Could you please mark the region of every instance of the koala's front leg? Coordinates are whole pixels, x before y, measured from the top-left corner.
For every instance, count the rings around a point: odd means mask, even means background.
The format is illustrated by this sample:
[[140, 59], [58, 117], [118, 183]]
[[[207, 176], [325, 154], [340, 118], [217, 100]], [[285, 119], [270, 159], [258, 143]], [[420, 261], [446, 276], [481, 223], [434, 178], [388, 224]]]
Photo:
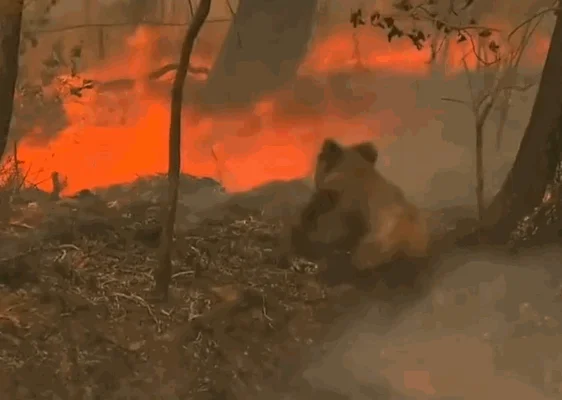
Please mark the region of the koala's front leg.
[[279, 240], [279, 245], [277, 249], [277, 265], [279, 268], [286, 269], [290, 268], [293, 260], [295, 256], [294, 233], [297, 227], [290, 223], [289, 224], [285, 223], [282, 228]]
[[300, 220], [291, 220], [284, 224], [281, 234], [277, 257], [277, 263], [280, 268], [290, 268], [296, 256], [307, 257], [312, 256], [311, 247], [307, 237], [305, 228]]
[[352, 252], [351, 259], [353, 267], [359, 271], [365, 271], [370, 269], [374, 269], [380, 265], [390, 261], [390, 254], [377, 239], [369, 236], [367, 236], [361, 240], [356, 248]]

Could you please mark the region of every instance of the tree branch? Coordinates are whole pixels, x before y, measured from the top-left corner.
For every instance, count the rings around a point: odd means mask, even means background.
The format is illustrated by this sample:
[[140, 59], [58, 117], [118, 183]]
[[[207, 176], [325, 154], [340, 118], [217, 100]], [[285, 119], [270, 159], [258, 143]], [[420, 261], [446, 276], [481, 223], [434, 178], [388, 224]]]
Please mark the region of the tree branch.
[[211, 0], [200, 0], [191, 23], [188, 28], [183, 42], [177, 72], [173, 84], [170, 109], [168, 176], [168, 193], [164, 202], [160, 246], [160, 263], [158, 268], [153, 271], [155, 282], [155, 295], [167, 300], [172, 273], [172, 255], [179, 186], [179, 178], [181, 167], [181, 118], [184, 86], [191, 56], [195, 41], [210, 11]]
[[[189, 25], [189, 22], [185, 23], [166, 23], [154, 21], [144, 21], [137, 23], [131, 22], [109, 23], [103, 23], [81, 24], [74, 25], [57, 28], [53, 28], [39, 29], [31, 31], [25, 31], [21, 33], [43, 34], [58, 33], [79, 29], [94, 28], [109, 28], [113, 27], [136, 26], [172, 27], [184, 27]], [[213, 23], [222, 23], [232, 21], [228, 18], [220, 18], [216, 19], [212, 19], [205, 22], [206, 24]]]
[[562, 11], [562, 9], [558, 7], [552, 7], [541, 11], [537, 12], [528, 18], [526, 19], [514, 28], [508, 35], [508, 39], [512, 39], [510, 38], [519, 30], [526, 25], [531, 23], [534, 20], [548, 13], [553, 12], [558, 12]]

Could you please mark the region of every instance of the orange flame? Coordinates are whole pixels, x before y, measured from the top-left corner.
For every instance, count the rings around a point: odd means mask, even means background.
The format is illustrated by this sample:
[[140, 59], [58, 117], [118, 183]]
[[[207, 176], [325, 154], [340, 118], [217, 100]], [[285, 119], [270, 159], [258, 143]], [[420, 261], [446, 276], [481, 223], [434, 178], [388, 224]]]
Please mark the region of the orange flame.
[[[71, 125], [45, 144], [41, 134], [30, 132], [20, 144], [19, 157], [35, 170], [41, 169], [41, 177], [48, 177], [53, 170], [68, 178], [67, 194], [82, 189], [134, 181], [138, 177], [164, 172], [167, 168], [167, 147], [169, 119], [169, 98], [153, 94], [143, 78], [156, 66], [149, 50], [154, 44], [155, 33], [144, 28], [128, 41], [130, 51], [98, 68], [91, 68], [87, 73], [99, 81], [125, 77], [139, 78], [133, 88], [125, 94], [98, 93], [94, 90], [86, 91], [81, 99], [66, 99], [63, 106]], [[362, 95], [358, 103], [359, 112], [351, 114], [342, 111], [337, 99], [325, 88], [322, 113], [308, 112], [297, 114], [286, 111], [287, 93], [278, 93], [256, 104], [251, 112], [209, 116], [197, 115], [189, 107], [185, 107], [183, 123], [182, 170], [186, 173], [217, 178], [230, 191], [246, 190], [271, 180], [303, 177], [309, 174], [313, 156], [324, 137], [336, 137], [345, 142], [374, 139], [382, 132], [392, 132], [401, 122], [391, 110], [365, 114], [375, 99], [371, 93]], [[421, 76], [429, 72], [428, 50], [418, 51], [406, 40], [390, 44], [375, 29], [363, 29], [354, 33], [349, 28], [342, 28], [315, 43], [299, 71], [299, 75], [322, 76], [353, 70], [359, 61], [353, 58], [358, 44], [361, 64], [365, 71], [385, 70], [412, 76]], [[461, 59], [468, 51], [466, 43], [452, 45], [449, 54], [450, 74], [462, 69]], [[549, 40], [540, 37], [530, 61], [544, 60]], [[210, 66], [213, 59], [195, 54], [191, 64]], [[51, 190], [51, 184], [46, 178], [38, 186], [45, 190]], [[159, 65], [172, 60], [158, 59]], [[469, 60], [472, 66], [476, 64], [476, 59]]]

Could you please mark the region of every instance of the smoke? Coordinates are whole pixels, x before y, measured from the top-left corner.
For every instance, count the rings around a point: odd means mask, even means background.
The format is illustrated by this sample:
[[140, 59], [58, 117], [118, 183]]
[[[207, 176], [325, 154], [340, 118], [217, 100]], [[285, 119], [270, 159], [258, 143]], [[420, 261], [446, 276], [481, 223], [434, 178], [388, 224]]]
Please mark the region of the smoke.
[[371, 304], [358, 312], [353, 322], [346, 322], [346, 329], [333, 340], [325, 344], [323, 355], [306, 367], [297, 379], [299, 389], [285, 399], [315, 398], [360, 400], [367, 399], [441, 399], [494, 400], [503, 398], [529, 400], [558, 398], [562, 392], [562, 358], [558, 350], [562, 344], [560, 323], [562, 316], [559, 287], [561, 275], [559, 268], [560, 250], [551, 249], [540, 254], [527, 254], [513, 259], [483, 252], [468, 254], [459, 253], [443, 256], [441, 268], [456, 268], [433, 289], [429, 295], [397, 320], [388, 320], [379, 304]]
[[[443, 97], [468, 101], [470, 95], [466, 86], [466, 77], [459, 76], [446, 80], [439, 78], [420, 80], [408, 83], [404, 77], [400, 86], [394, 80], [387, 88], [378, 84], [379, 106], [391, 109], [403, 123], [396, 132], [382, 132], [397, 136], [396, 140], [380, 146], [380, 158], [379, 167], [382, 173], [401, 187], [416, 204], [426, 207], [442, 207], [458, 205], [475, 204], [475, 139], [474, 118], [468, 106], [444, 101]], [[518, 94], [513, 96], [507, 122], [498, 149], [496, 145], [496, 135], [499, 122], [497, 113], [492, 113], [485, 126], [484, 137], [485, 193], [488, 200], [493, 197], [503, 182], [515, 158], [528, 121], [536, 92], [535, 87], [522, 95]], [[416, 99], [416, 106], [408, 106], [408, 98]], [[537, 74], [530, 74], [537, 80]]]

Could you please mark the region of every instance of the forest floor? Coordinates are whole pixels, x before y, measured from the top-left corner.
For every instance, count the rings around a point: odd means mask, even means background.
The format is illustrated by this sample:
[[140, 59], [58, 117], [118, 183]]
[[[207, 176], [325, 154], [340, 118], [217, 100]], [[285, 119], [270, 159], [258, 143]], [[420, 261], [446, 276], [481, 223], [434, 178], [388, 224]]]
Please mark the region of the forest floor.
[[[247, 398], [250, 393], [259, 393], [261, 385], [288, 370], [322, 333], [326, 325], [345, 309], [342, 297], [347, 291], [350, 305], [359, 301], [357, 293], [349, 287], [328, 287], [315, 280], [316, 266], [303, 261], [301, 269], [278, 269], [274, 254], [279, 235], [279, 224], [261, 221], [242, 210], [239, 215], [198, 222], [178, 233], [171, 297], [166, 303], [151, 301], [152, 269], [157, 265], [158, 229], [155, 220], [158, 207], [150, 197], [158, 191], [145, 181], [126, 194], [106, 191], [105, 198], [87, 193], [82, 197], [53, 202], [39, 192], [30, 195], [35, 201], [22, 200], [11, 208], [9, 222], [3, 224], [0, 234], [0, 385], [10, 399], [180, 398], [184, 399]], [[209, 182], [192, 183], [205, 187]]]
[[[161, 178], [142, 180], [129, 186], [56, 202], [49, 201], [46, 194], [35, 192], [11, 207], [9, 219], [0, 226], [0, 386], [8, 399], [226, 399], [251, 399], [268, 390], [283, 391], [304, 360], [317, 346], [337, 320], [365, 301], [372, 294], [351, 284], [328, 284], [317, 278], [318, 266], [301, 259], [290, 269], [279, 269], [275, 254], [281, 227], [263, 216], [263, 207], [252, 210], [260, 202], [253, 198], [227, 214], [206, 213], [214, 218], [192, 219], [194, 205], [180, 201], [179, 223], [171, 297], [166, 303], [151, 300], [152, 270], [157, 264], [158, 235], [156, 198], [161, 190]], [[185, 199], [196, 199], [195, 192], [220, 196], [220, 190], [209, 181], [197, 180], [181, 184]]]

